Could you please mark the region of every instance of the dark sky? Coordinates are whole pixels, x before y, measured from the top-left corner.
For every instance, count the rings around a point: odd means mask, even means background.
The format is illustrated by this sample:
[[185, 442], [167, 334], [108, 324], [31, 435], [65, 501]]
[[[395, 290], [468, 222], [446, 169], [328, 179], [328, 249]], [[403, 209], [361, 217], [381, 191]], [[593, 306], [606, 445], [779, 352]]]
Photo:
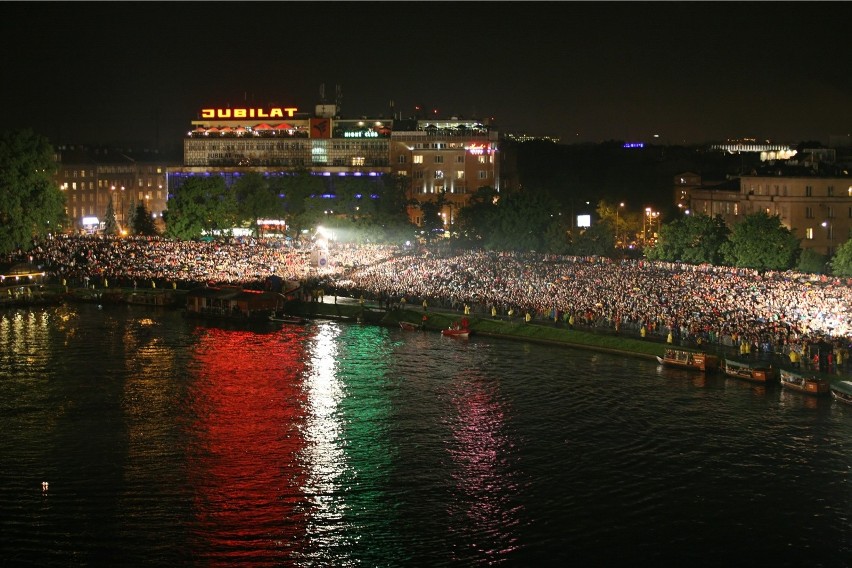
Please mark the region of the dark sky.
[[616, 140], [695, 143], [741, 137], [792, 143], [852, 133], [852, 63], [846, 2], [422, 2], [34, 2], [6, 3], [0, 25], [3, 129], [31, 127], [56, 142], [107, 143], [120, 141], [178, 143], [201, 107], [245, 104], [294, 106], [309, 112], [319, 103], [322, 83], [330, 103], [339, 84], [344, 116], [390, 116], [391, 109], [410, 117], [416, 104], [444, 115], [493, 120], [500, 130], [560, 136], [563, 142]]

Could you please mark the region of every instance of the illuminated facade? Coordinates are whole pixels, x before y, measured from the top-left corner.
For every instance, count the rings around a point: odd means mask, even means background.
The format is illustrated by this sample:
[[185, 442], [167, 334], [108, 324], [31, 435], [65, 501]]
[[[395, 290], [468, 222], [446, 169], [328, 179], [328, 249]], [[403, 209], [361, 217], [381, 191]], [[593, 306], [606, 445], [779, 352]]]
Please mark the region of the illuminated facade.
[[[336, 116], [336, 106], [319, 104], [312, 115], [306, 116], [293, 107], [262, 109], [203, 109], [184, 138], [184, 166], [168, 168], [168, 189], [174, 193], [187, 177], [203, 175], [222, 175], [228, 182], [245, 173], [254, 172], [271, 175], [306, 172], [324, 176], [376, 176], [394, 174], [407, 180], [407, 197], [421, 202], [436, 201], [443, 194], [445, 203], [440, 213], [448, 228], [454, 223], [458, 210], [467, 204], [472, 193], [481, 186], [489, 186], [499, 191], [498, 133], [477, 121], [443, 120], [344, 119]], [[408, 213], [413, 222], [420, 224], [420, 208], [411, 206]]]
[[720, 215], [730, 228], [748, 215], [763, 211], [772, 216], [778, 215], [783, 225], [794, 231], [795, 236], [801, 240], [801, 247], [826, 255], [833, 255], [837, 248], [852, 237], [852, 176], [803, 175], [778, 175], [745, 175], [734, 181], [734, 187], [692, 187], [690, 194], [690, 209], [697, 214]]
[[[421, 202], [428, 201], [437, 202], [442, 196], [444, 204], [440, 212], [446, 228], [450, 228], [455, 224], [458, 211], [467, 205], [472, 194], [481, 187], [488, 186], [500, 192], [500, 162], [498, 158], [498, 133], [477, 122], [460, 120], [440, 121], [422, 120], [408, 123], [405, 130], [396, 130], [392, 133], [390, 158], [394, 166], [394, 173], [408, 180], [407, 198]], [[409, 216], [415, 224], [421, 225], [420, 210], [416, 207], [410, 207]]]
[[166, 209], [167, 195], [167, 169], [171, 164], [152, 153], [138, 154], [111, 149], [76, 146], [63, 146], [56, 149], [57, 172], [54, 179], [65, 197], [65, 212], [74, 230], [93, 232], [103, 229], [108, 205], [111, 200], [115, 217], [120, 229], [126, 230], [129, 211], [143, 201], [156, 224], [162, 223], [162, 213]]

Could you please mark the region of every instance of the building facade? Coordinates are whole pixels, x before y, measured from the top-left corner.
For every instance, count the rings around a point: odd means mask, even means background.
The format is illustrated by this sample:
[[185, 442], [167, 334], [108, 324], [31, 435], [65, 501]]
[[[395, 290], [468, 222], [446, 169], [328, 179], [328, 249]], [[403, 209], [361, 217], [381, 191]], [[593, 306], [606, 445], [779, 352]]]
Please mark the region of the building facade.
[[[173, 195], [189, 177], [219, 175], [229, 184], [241, 175], [254, 172], [268, 176], [304, 173], [321, 176], [374, 176], [393, 175], [405, 180], [406, 197], [417, 202], [437, 201], [442, 197], [441, 215], [448, 229], [454, 224], [458, 210], [467, 204], [473, 192], [480, 187], [489, 186], [499, 191], [498, 133], [477, 121], [457, 120], [348, 119], [337, 116], [335, 105], [317, 105], [313, 113], [300, 113], [296, 107], [203, 109], [184, 138], [184, 164], [167, 169], [167, 187]], [[409, 217], [416, 224], [421, 224], [420, 208], [415, 205], [409, 208]]]
[[167, 203], [167, 168], [172, 164], [151, 152], [134, 153], [129, 151], [81, 146], [61, 146], [56, 149], [55, 157], [57, 166], [55, 181], [65, 197], [67, 218], [75, 232], [96, 232], [104, 228], [105, 218], [111, 201], [117, 223], [122, 230], [126, 230], [131, 209], [143, 202], [157, 224], [162, 223], [162, 215]]
[[825, 175], [800, 173], [789, 174], [780, 169], [773, 173], [744, 175], [735, 181], [735, 186], [702, 186], [690, 188], [690, 209], [696, 213], [708, 214], [713, 217], [720, 215], [729, 227], [734, 226], [746, 216], [762, 211], [772, 216], [778, 215], [783, 225], [792, 230], [801, 241], [801, 247], [829, 256], [852, 236], [852, 178], [848, 175]]

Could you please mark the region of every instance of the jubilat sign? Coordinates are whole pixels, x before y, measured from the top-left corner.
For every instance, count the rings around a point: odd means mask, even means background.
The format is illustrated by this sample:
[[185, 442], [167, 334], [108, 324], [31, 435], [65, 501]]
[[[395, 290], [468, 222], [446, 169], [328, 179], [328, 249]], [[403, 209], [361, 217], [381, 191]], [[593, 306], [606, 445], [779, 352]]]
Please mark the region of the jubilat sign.
[[214, 119], [212, 118], [227, 119], [258, 118], [282, 118], [287, 117], [292, 118], [298, 109], [294, 107], [274, 107], [269, 109], [259, 108], [212, 108], [202, 109], [201, 113], [201, 117], [205, 119]]

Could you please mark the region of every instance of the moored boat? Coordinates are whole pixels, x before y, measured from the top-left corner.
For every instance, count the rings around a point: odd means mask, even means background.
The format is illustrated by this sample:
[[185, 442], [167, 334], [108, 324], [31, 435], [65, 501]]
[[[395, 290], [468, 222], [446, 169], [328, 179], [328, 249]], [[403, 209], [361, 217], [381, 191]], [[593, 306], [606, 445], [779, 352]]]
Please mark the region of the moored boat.
[[273, 322], [285, 323], [290, 324], [304, 324], [307, 320], [303, 317], [284, 314], [274, 313], [269, 316], [269, 320]]
[[468, 339], [470, 334], [470, 330], [465, 328], [454, 328], [450, 327], [452, 328], [443, 329], [441, 333], [445, 336], [458, 338], [463, 339]]
[[724, 361], [723, 370], [726, 375], [755, 382], [766, 383], [778, 382], [778, 371], [772, 365], [758, 362], [744, 362], [726, 358]]
[[211, 320], [219, 320], [243, 322], [271, 322], [270, 313], [277, 313], [282, 309], [285, 299], [281, 293], [244, 289], [226, 286], [218, 287], [205, 286], [190, 290], [186, 296], [186, 307], [184, 312], [185, 316]]
[[830, 390], [830, 383], [827, 379], [822, 379], [812, 376], [806, 376], [796, 372], [784, 369], [780, 369], [780, 383], [782, 387], [799, 392], [819, 396], [829, 395]]
[[713, 372], [719, 369], [719, 358], [714, 355], [702, 352], [670, 348], [666, 348], [663, 357], [655, 356], [659, 363], [666, 366], [684, 368], [702, 371], [703, 372]]
[[416, 324], [411, 322], [404, 321], [400, 321], [399, 324], [401, 329], [408, 331], [415, 331], [419, 329], [421, 327]]
[[852, 405], [852, 381], [847, 381], [838, 381], [831, 383], [830, 388], [831, 393], [834, 399], [840, 402], [847, 404]]
[[460, 321], [454, 321], [450, 326], [450, 327], [441, 331], [442, 335], [462, 339], [468, 339], [471, 332], [468, 319], [465, 315]]

